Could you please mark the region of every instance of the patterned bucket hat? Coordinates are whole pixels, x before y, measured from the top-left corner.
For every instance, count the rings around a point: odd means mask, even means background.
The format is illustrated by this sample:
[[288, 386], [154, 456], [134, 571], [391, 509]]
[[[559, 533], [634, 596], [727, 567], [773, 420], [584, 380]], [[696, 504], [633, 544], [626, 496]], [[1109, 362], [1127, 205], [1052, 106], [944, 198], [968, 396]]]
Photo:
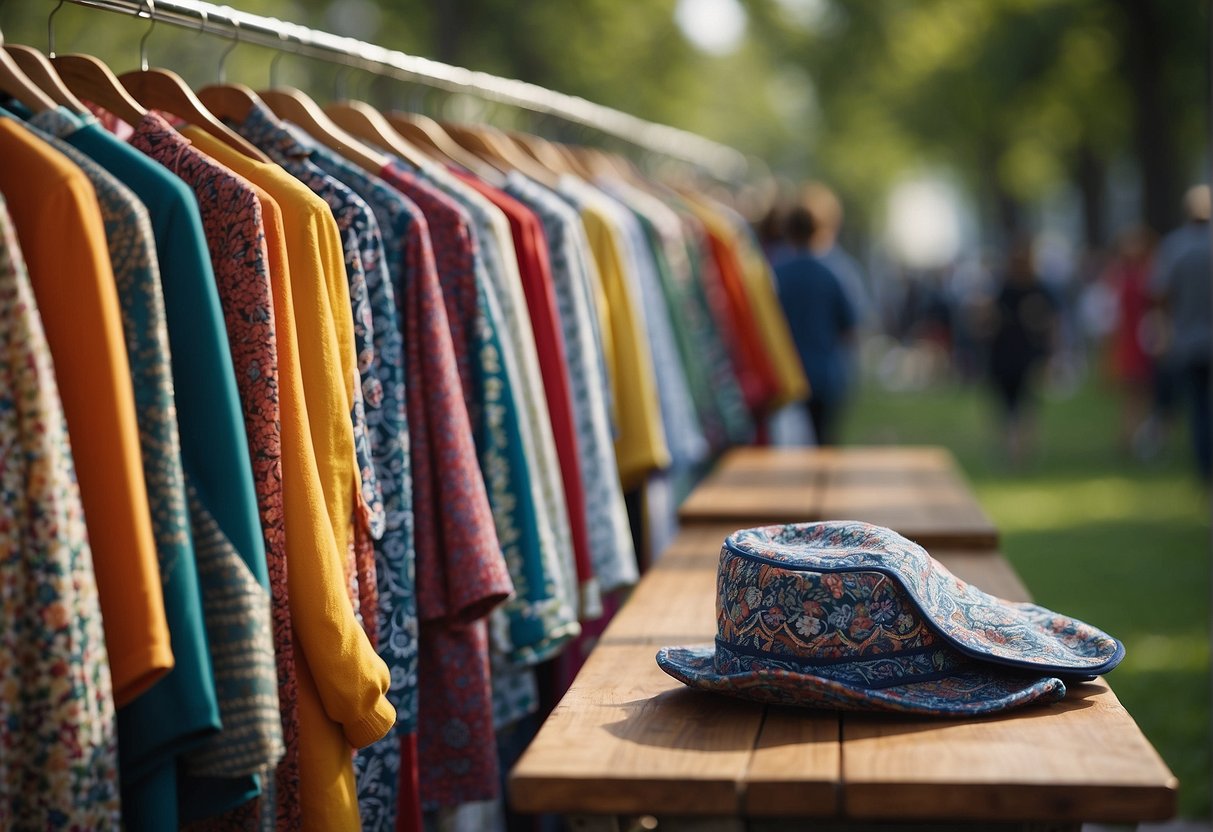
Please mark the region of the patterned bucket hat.
[[739, 531], [727, 537], [721, 551], [717, 590], [717, 634], [715, 645], [661, 648], [656, 660], [665, 672], [692, 687], [770, 703], [854, 710], [887, 710], [941, 716], [966, 716], [993, 713], [1034, 702], [1054, 701], [1065, 697], [1065, 683], [1088, 680], [1113, 669], [1125, 655], [1121, 642], [1088, 624], [1031, 604], [998, 599], [961, 580], [919, 546], [887, 528], [859, 522], [841, 521], [764, 527]]

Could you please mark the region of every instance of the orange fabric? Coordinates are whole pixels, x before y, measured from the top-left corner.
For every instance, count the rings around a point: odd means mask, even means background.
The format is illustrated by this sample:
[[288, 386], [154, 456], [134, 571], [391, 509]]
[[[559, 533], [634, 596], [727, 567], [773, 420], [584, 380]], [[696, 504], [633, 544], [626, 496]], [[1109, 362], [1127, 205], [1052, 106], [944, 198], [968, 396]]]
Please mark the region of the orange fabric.
[[349, 404], [354, 376], [352, 322], [339, 235], [327, 205], [277, 166], [254, 162], [193, 127], [182, 131], [198, 148], [264, 190], [263, 205], [277, 328], [289, 590], [299, 673], [301, 806], [305, 830], [355, 830], [360, 828], [350, 746], [362, 747], [383, 737], [395, 722], [395, 710], [385, 697], [390, 675], [355, 618], [347, 589], [345, 561], [359, 488]]
[[25, 257], [51, 351], [67, 421], [94, 562], [116, 705], [127, 705], [172, 668], [173, 661], [142, 466], [129, 365], [122, 334], [119, 304], [100, 213], [92, 186], [75, 165], [9, 119], [0, 119], [0, 189], [7, 199]]

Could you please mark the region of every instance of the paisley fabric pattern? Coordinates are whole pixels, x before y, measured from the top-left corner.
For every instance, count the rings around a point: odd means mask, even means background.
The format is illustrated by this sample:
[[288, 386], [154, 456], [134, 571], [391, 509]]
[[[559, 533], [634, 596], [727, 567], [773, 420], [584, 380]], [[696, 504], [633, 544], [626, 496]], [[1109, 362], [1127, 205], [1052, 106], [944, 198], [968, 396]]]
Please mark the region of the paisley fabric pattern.
[[888, 529], [864, 523], [843, 521], [766, 527], [739, 531], [727, 537], [721, 552], [717, 588], [717, 635], [715, 647], [663, 648], [656, 657], [661, 668], [688, 685], [768, 702], [854, 709], [889, 709], [936, 715], [990, 713], [1034, 701], [1060, 699], [1066, 694], [1063, 679], [1081, 680], [1112, 669], [1123, 656], [1123, 645], [1093, 627], [1034, 605], [1009, 602], [990, 596], [952, 575], [920, 547]]
[[0, 629], [0, 828], [52, 830], [116, 830], [120, 828], [116, 719], [97, 588], [67, 431], [49, 351], [14, 228], [0, 196], [0, 619], [6, 623]]
[[[718, 592], [718, 624], [726, 641], [743, 610], [754, 611], [747, 601], [760, 595], [758, 616], [788, 617], [780, 632], [788, 639], [813, 638], [789, 649], [815, 654], [835, 649], [829, 641], [840, 630], [852, 631], [859, 624], [885, 630], [873, 615], [920, 618], [962, 652], [982, 660], [1028, 669], [1083, 676], [1109, 672], [1124, 656], [1120, 642], [1092, 626], [1029, 603], [1014, 603], [993, 597], [953, 575], [920, 546], [885, 528], [855, 521], [776, 526], [740, 531], [726, 539], [721, 558]], [[892, 591], [881, 592], [883, 574], [905, 590], [904, 600]], [[822, 604], [821, 616], [810, 615], [805, 606], [810, 602]], [[875, 650], [881, 652], [889, 649], [877, 640]], [[784, 607], [799, 598], [802, 607]], [[823, 621], [821, 632], [813, 631]]]
[[[363, 520], [373, 539], [382, 539], [386, 525], [383, 491], [373, 454], [368, 412], [382, 404], [382, 392], [376, 367], [377, 357], [374, 340], [374, 323], [367, 278], [367, 260], [381, 261], [383, 245], [377, 220], [360, 196], [312, 162], [309, 153], [263, 104], [254, 104], [244, 121], [230, 125], [268, 154], [272, 160], [305, 185], [328, 204], [340, 232], [353, 320], [353, 330], [359, 379], [354, 388], [351, 417], [354, 431], [355, 451], [360, 471]], [[373, 547], [355, 535], [354, 544], [357, 599], [354, 608], [372, 642], [377, 643], [378, 589]]]
[[662, 669], [689, 686], [763, 703], [847, 710], [882, 710], [942, 717], [963, 717], [994, 713], [1036, 702], [1051, 702], [1064, 698], [1066, 690], [1061, 679], [1032, 677], [1005, 673], [993, 674], [987, 669], [977, 671], [955, 670], [939, 678], [876, 689], [857, 688], [844, 681], [803, 673], [778, 666], [762, 666], [748, 672], [726, 675], [717, 674], [712, 648], [684, 648], [670, 647], [659, 650], [657, 660]]
[[564, 335], [583, 486], [585, 490], [589, 543], [595, 574], [604, 593], [635, 583], [640, 575], [616, 466], [609, 414], [609, 386], [600, 342], [595, 336], [597, 317], [593, 307], [588, 250], [580, 220], [575, 211], [549, 190], [515, 172], [508, 179], [506, 191], [534, 211], [542, 223], [562, 331]]
[[473, 441], [467, 403], [472, 387], [469, 325], [477, 315], [477, 296], [472, 268], [474, 253], [466, 222], [454, 205], [403, 169], [390, 164], [380, 172], [382, 178], [416, 203], [422, 212], [409, 227], [406, 248], [408, 281], [397, 294], [405, 335], [409, 425], [413, 459], [419, 613], [422, 621], [419, 678], [426, 687], [420, 696], [420, 771], [422, 804], [434, 808], [494, 797], [497, 792], [497, 761], [493, 734], [487, 644], [483, 626], [472, 625], [514, 592], [504, 563]]
[[[298, 684], [288, 594], [287, 559], [282, 485], [281, 438], [276, 330], [261, 206], [247, 182], [192, 148], [162, 120], [149, 113], [149, 122], [143, 126], [143, 151], [180, 177], [196, 193], [229, 341], [248, 442], [269, 575], [281, 729], [285, 751], [273, 777], [278, 829], [299, 828]], [[248, 805], [229, 817], [212, 821], [209, 829], [242, 828], [254, 822], [260, 807]]]

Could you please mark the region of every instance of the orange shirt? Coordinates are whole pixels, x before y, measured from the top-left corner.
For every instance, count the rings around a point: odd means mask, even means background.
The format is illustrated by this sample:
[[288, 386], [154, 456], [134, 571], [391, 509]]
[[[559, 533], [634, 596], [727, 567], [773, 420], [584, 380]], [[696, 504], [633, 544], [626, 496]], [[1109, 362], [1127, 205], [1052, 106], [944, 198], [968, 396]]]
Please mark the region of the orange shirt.
[[[395, 710], [385, 697], [390, 674], [356, 621], [346, 588], [344, 562], [356, 500], [360, 492], [349, 412], [350, 390], [354, 376], [352, 318], [338, 231], [326, 204], [277, 166], [255, 162], [194, 127], [182, 131], [198, 148], [260, 188], [272, 284], [277, 332], [289, 597], [295, 636], [299, 687], [300, 799], [305, 829], [355, 830], [360, 828], [350, 746], [362, 747], [383, 737], [395, 722]], [[333, 315], [333, 308], [348, 310], [346, 315]], [[350, 319], [344, 329], [334, 318]], [[348, 366], [339, 356], [349, 351]], [[330, 284], [344, 286], [344, 296]]]
[[92, 187], [78, 167], [7, 118], [0, 121], [0, 190], [7, 199], [25, 257], [51, 352], [69, 431], [94, 562], [116, 705], [127, 705], [174, 666], [140, 452], [131, 378], [121, 325], [119, 304], [100, 213]]

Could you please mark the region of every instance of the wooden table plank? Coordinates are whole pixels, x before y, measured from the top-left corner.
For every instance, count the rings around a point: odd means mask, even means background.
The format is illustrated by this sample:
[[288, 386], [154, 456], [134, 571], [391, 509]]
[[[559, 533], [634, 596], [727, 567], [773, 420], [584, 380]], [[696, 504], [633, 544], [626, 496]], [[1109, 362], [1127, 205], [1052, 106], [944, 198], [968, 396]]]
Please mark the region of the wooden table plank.
[[637, 643], [661, 646], [712, 642], [716, 633], [715, 606], [717, 569], [714, 557], [709, 564], [701, 567], [681, 568], [662, 565], [654, 568], [633, 592], [631, 597], [600, 637], [599, 644]]
[[840, 735], [840, 717], [835, 713], [772, 706], [767, 709], [761, 732], [744, 779], [743, 792], [743, 812], [751, 817], [829, 817], [839, 811], [841, 770]]
[[511, 773], [509, 784], [511, 806], [519, 812], [553, 812], [583, 814], [639, 814], [736, 815], [741, 811], [738, 788], [762, 723], [761, 705], [691, 691], [657, 667], [652, 645], [600, 645], [594, 650], [576, 680]]
[[1005, 717], [955, 721], [936, 721], [872, 714], [843, 715], [842, 799], [844, 815], [859, 819], [1006, 820], [1133, 822], [1173, 818], [1176, 808], [1177, 781], [1104, 680], [1075, 686], [1061, 703], [1018, 711]]
[[726, 454], [713, 472], [696, 488], [679, 509], [683, 524], [728, 523], [738, 527], [829, 519], [855, 519], [890, 527], [933, 551], [946, 548], [994, 548], [999, 540], [995, 526], [974, 498], [950, 453], [940, 448], [847, 448], [738, 448]]

